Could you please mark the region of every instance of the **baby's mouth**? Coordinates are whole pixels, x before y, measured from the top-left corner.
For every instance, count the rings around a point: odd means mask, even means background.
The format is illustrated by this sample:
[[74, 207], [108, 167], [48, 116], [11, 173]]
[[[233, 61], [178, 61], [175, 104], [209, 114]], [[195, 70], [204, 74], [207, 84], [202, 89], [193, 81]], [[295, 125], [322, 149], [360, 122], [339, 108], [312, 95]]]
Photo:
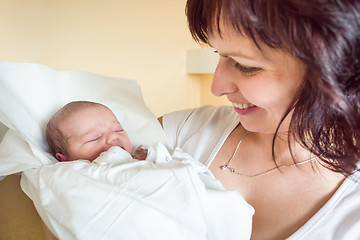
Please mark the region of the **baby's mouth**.
[[250, 104], [243, 103], [245, 104], [239, 103], [233, 103], [233, 106], [239, 109], [247, 109], [253, 107], [255, 107], [255, 105], [253, 104], [248, 103]]

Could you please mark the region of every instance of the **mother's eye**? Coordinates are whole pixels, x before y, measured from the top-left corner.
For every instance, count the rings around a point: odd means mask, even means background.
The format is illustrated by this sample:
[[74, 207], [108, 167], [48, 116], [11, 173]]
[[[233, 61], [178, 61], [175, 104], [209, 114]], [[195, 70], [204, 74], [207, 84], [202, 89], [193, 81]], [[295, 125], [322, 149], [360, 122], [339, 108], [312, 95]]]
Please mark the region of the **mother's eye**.
[[237, 69], [245, 75], [253, 75], [260, 71], [261, 69], [257, 67], [247, 67], [243, 66], [238, 63], [236, 63], [235, 62], [234, 67]]

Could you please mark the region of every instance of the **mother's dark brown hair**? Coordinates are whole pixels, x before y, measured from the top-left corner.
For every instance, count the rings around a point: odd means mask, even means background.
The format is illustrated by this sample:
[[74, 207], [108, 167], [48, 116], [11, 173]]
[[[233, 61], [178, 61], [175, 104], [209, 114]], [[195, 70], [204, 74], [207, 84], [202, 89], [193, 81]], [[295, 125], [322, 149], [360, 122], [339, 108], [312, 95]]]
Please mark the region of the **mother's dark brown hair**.
[[[260, 49], [260, 43], [270, 47], [284, 50], [303, 62], [307, 67], [307, 72], [304, 83], [292, 105], [284, 117], [294, 108], [294, 112], [290, 124], [291, 136], [296, 138], [308, 149], [315, 154], [321, 155], [322, 164], [334, 171], [339, 172], [347, 176], [356, 171], [360, 156], [360, 10], [360, 0], [354, 0], [193, 0], [187, 0], [186, 10], [190, 31], [194, 39], [199, 42], [208, 43], [208, 35], [217, 30], [221, 37], [220, 19], [230, 26], [241, 36], [250, 37]], [[274, 136], [273, 149], [275, 140]]]

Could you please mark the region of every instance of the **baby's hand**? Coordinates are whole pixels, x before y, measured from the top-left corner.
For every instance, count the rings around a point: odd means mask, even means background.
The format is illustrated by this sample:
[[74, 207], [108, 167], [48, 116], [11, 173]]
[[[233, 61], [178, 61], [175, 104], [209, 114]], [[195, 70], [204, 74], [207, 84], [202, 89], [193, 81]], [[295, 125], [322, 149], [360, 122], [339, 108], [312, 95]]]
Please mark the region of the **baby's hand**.
[[147, 156], [148, 152], [148, 149], [141, 145], [141, 146], [138, 147], [135, 151], [132, 157], [135, 159], [140, 160], [145, 160]]

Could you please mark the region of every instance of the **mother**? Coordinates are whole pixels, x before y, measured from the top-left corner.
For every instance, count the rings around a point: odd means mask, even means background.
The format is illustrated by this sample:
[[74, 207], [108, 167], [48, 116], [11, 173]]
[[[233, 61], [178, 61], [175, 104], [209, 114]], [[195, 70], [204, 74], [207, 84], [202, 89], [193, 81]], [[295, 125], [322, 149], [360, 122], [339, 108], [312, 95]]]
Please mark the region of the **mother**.
[[173, 113], [163, 116], [163, 126], [173, 146], [180, 146], [196, 158], [203, 159], [216, 178], [222, 182], [227, 189], [238, 190], [255, 209], [252, 238], [257, 239], [345, 239], [360, 239], [360, 192], [359, 175], [357, 169], [360, 153], [360, 1], [354, 0], [188, 0], [186, 9], [190, 30], [195, 40], [208, 44], [217, 50], [220, 58], [213, 80], [212, 91], [215, 96], [226, 95], [234, 107], [202, 107], [198, 109]]

